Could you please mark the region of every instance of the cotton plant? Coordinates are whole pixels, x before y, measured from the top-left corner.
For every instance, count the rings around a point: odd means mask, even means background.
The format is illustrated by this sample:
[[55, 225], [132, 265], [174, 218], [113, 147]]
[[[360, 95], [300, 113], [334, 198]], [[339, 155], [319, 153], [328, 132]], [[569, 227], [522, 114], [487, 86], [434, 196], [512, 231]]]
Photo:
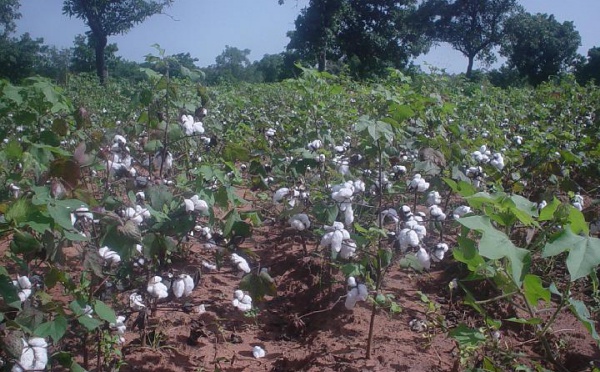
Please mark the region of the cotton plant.
[[244, 292], [243, 291], [238, 289], [234, 291], [234, 299], [232, 300], [232, 304], [234, 307], [240, 311], [245, 312], [250, 311], [252, 308], [252, 299], [248, 294], [244, 294]]
[[342, 184], [336, 185], [332, 187], [332, 192], [331, 196], [334, 201], [338, 203], [340, 212], [344, 213], [344, 221], [346, 225], [351, 225], [354, 221], [354, 213], [352, 204], [354, 193], [360, 191], [364, 191], [365, 187], [364, 182], [359, 180], [355, 181], [348, 181]]
[[27, 340], [22, 338], [23, 347], [17, 364], [15, 364], [11, 370], [13, 372], [36, 371], [44, 371], [48, 362], [48, 354], [47, 349], [48, 345], [44, 338], [36, 337], [32, 337]]
[[345, 301], [345, 308], [352, 311], [358, 301], [365, 301], [368, 297], [368, 289], [365, 284], [361, 283], [359, 285], [354, 277], [350, 276], [347, 281], [349, 289]]

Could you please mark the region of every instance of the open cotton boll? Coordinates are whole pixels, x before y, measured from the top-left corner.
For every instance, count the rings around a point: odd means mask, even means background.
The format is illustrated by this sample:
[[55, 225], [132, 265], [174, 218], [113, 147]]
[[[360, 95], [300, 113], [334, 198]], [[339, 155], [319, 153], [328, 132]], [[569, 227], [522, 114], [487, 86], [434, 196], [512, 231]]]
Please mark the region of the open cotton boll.
[[151, 278], [147, 286], [147, 292], [153, 297], [157, 299], [162, 299], [168, 297], [168, 290], [165, 284], [162, 283], [162, 278], [159, 276], [155, 276]]
[[285, 187], [278, 189], [273, 196], [273, 202], [276, 203], [280, 203], [283, 199], [286, 196], [290, 193], [290, 189]]
[[504, 159], [501, 153], [497, 153], [493, 154], [490, 164], [496, 168], [497, 170], [502, 171], [505, 165], [504, 163]]
[[399, 218], [398, 213], [395, 209], [391, 208], [383, 210], [380, 214], [381, 221], [384, 222], [389, 219], [390, 220], [391, 220], [395, 223], [399, 223]]
[[12, 369], [12, 371], [25, 371], [38, 370], [40, 371], [45, 369], [48, 361], [47, 348], [48, 345], [44, 339], [35, 337], [37, 338], [32, 338], [27, 341], [23, 338], [23, 349], [19, 360], [19, 364], [15, 365]]
[[263, 349], [259, 346], [254, 346], [252, 352], [254, 358], [263, 358], [266, 354], [265, 350]]
[[233, 306], [237, 308], [239, 310], [244, 312], [248, 311], [252, 309], [252, 298], [248, 295], [244, 294], [242, 290], [238, 290], [234, 291], [234, 298], [232, 302]]
[[231, 260], [234, 265], [240, 270], [246, 273], [250, 273], [251, 269], [246, 259], [234, 253], [231, 256]]
[[26, 276], [19, 276], [18, 275], [17, 280], [13, 280], [13, 285], [18, 288], [17, 289], [17, 293], [20, 300], [22, 302], [26, 301], [31, 295], [32, 293], [32, 285], [28, 277]]
[[189, 296], [192, 292], [195, 286], [193, 280], [190, 275], [185, 274], [181, 274], [173, 283], [172, 289], [174, 294], [176, 298], [180, 298], [184, 296]]
[[409, 228], [405, 228], [400, 231], [397, 238], [399, 243], [401, 252], [405, 252], [410, 247], [418, 247], [420, 240], [418, 236], [417, 232]]
[[126, 327], [124, 323], [126, 319], [124, 316], [117, 316], [116, 318], [116, 322], [114, 323], [109, 323], [109, 327], [113, 330], [115, 330], [119, 335], [123, 335], [126, 331]]
[[293, 228], [298, 231], [303, 231], [309, 228], [310, 228], [310, 222], [309, 218], [307, 214], [302, 213], [300, 214], [296, 214], [291, 217], [288, 221], [292, 228]]
[[318, 149], [322, 148], [323, 144], [321, 140], [317, 139], [312, 141], [306, 146], [310, 149], [310, 150], [315, 151]]
[[99, 254], [104, 260], [109, 265], [113, 263], [118, 264], [121, 260], [121, 258], [118, 253], [117, 253], [106, 246], [105, 246], [101, 248], [100, 248], [98, 252]]
[[454, 219], [457, 219], [465, 215], [466, 214], [471, 213], [471, 208], [468, 206], [463, 205], [458, 207], [453, 211], [453, 215]]
[[207, 202], [201, 199], [200, 200], [198, 195], [195, 195], [190, 198], [194, 206], [194, 210], [203, 213], [208, 211], [208, 206]]
[[449, 249], [448, 245], [445, 243], [439, 243], [433, 248], [432, 252], [431, 257], [435, 262], [439, 262], [442, 261], [445, 255], [445, 254]]
[[124, 217], [128, 219], [133, 221], [138, 226], [142, 223], [144, 219], [142, 215], [138, 213], [135, 209], [131, 207], [127, 207], [124, 212]]
[[135, 292], [130, 295], [129, 300], [129, 306], [132, 310], [136, 311], [140, 311], [144, 309], [146, 307], [144, 303], [141, 295]]
[[341, 248], [339, 252], [341, 258], [345, 259], [349, 259], [349, 258], [354, 256], [357, 248], [356, 242], [352, 240], [344, 240], [342, 243]]
[[354, 276], [349, 276], [347, 280], [347, 285], [351, 288], [358, 286], [356, 280]]
[[428, 194], [426, 204], [429, 206], [440, 204], [442, 200], [440, 195], [439, 192], [435, 191], [430, 191]]
[[429, 270], [431, 265], [431, 260], [430, 256], [426, 250], [422, 247], [416, 252], [416, 257], [418, 261], [422, 266], [425, 270]]
[[271, 137], [275, 136], [276, 132], [276, 129], [272, 128], [268, 128], [265, 132], [265, 134], [267, 137]]
[[438, 205], [432, 205], [429, 209], [431, 217], [435, 220], [438, 221], [443, 221], [446, 219], [446, 215]]
[[584, 208], [584, 200], [582, 196], [578, 193], [577, 193], [573, 196], [572, 200], [572, 204], [577, 210], [582, 211]]
[[407, 221], [413, 217], [413, 214], [410, 207], [406, 205], [403, 205], [400, 210], [400, 218], [401, 216], [402, 220]]

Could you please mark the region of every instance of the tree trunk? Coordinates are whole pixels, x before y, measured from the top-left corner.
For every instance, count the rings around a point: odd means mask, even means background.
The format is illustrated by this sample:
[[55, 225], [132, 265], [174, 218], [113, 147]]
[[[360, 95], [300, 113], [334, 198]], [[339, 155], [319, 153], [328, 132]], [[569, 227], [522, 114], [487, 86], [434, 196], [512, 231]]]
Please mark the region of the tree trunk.
[[107, 71], [105, 57], [105, 49], [107, 45], [107, 35], [94, 35], [95, 41], [95, 60], [97, 76], [99, 77], [101, 85], [104, 85], [106, 82], [108, 73]]
[[468, 65], [466, 73], [466, 77], [469, 78], [471, 78], [473, 68], [474, 60], [475, 56], [468, 56]]
[[326, 49], [327, 51], [327, 42], [325, 42], [319, 54], [318, 63], [318, 72], [322, 72], [326, 70], [327, 58]]

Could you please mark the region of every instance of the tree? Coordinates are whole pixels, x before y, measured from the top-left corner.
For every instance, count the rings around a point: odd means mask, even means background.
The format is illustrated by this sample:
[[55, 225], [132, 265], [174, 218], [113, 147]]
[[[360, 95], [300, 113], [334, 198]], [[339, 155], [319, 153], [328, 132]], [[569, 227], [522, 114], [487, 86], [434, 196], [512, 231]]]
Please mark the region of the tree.
[[[92, 72], [96, 69], [95, 50], [96, 48], [94, 39], [89, 36], [79, 34], [75, 36], [74, 45], [72, 52], [70, 67], [73, 72]], [[107, 68], [113, 69], [117, 60], [116, 52], [119, 50], [116, 44], [113, 43], [106, 46], [104, 52], [104, 58]]]
[[18, 11], [20, 5], [19, 0], [0, 0], [0, 37], [5, 38], [16, 30], [16, 25], [15, 21], [21, 17], [21, 15]]
[[262, 59], [258, 61], [253, 63], [256, 67], [257, 72], [261, 75], [261, 82], [277, 82], [281, 80], [283, 76], [285, 63], [284, 58], [284, 53], [278, 54], [265, 54]]
[[577, 79], [580, 84], [584, 84], [590, 81], [594, 81], [596, 84], [600, 84], [600, 47], [594, 47], [589, 49], [587, 53], [587, 58], [583, 57], [581, 63], [577, 66], [576, 75]]
[[0, 38], [0, 77], [7, 78], [14, 82], [17, 82], [22, 79], [30, 76], [38, 71], [42, 61], [42, 54], [46, 52], [47, 47], [43, 45], [43, 38], [33, 39], [27, 32], [18, 38], [10, 37], [4, 37]]
[[102, 84], [107, 78], [105, 51], [108, 43], [108, 36], [119, 34], [123, 34], [130, 30], [133, 26], [142, 22], [147, 18], [153, 15], [160, 13], [174, 1], [172, 0], [65, 0], [63, 6], [63, 13], [71, 17], [75, 17], [84, 20], [90, 29], [89, 37], [93, 40], [95, 51], [95, 62], [96, 72]]
[[247, 76], [247, 69], [251, 64], [248, 57], [251, 52], [248, 48], [243, 50], [226, 45], [225, 49], [215, 60], [216, 63], [205, 69], [207, 83], [212, 84], [227, 82], [248, 81]]
[[411, 57], [417, 56], [428, 48], [428, 40], [423, 32], [424, 26], [417, 12], [417, 0], [311, 0], [307, 8], [303, 9], [295, 23], [296, 29], [288, 34], [290, 41], [287, 48], [288, 52], [297, 54], [305, 61], [311, 63], [317, 62], [318, 70], [324, 70], [328, 59], [345, 59], [350, 64], [353, 74], [363, 77], [382, 73], [387, 67], [404, 68]]
[[490, 63], [496, 59], [492, 49], [501, 44], [504, 34], [503, 30], [505, 21], [513, 14], [521, 10], [516, 0], [427, 0], [422, 4], [421, 11], [429, 16], [433, 26], [430, 30], [431, 35], [436, 41], [449, 43], [454, 49], [461, 52], [468, 60], [466, 76], [471, 77], [475, 58]]
[[501, 54], [506, 57], [509, 67], [515, 68], [521, 76], [526, 77], [531, 84], [536, 85], [548, 79], [549, 76], [558, 74], [570, 66], [577, 56], [577, 50], [581, 43], [581, 37], [574, 27], [573, 22], [567, 22], [561, 23], [556, 20], [553, 15], [522, 13], [512, 17], [507, 21], [505, 29], [506, 37], [506, 42], [502, 45]]

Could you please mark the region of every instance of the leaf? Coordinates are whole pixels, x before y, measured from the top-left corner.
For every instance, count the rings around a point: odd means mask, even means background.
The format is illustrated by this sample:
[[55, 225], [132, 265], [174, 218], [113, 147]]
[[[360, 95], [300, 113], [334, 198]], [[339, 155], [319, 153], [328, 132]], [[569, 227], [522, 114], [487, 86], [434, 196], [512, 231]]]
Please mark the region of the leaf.
[[542, 323], [542, 319], [538, 318], [532, 318], [528, 319], [516, 318], [512, 317], [512, 318], [505, 319], [505, 320], [516, 323], [520, 324], [533, 325], [541, 324]]
[[52, 355], [52, 359], [58, 362], [61, 366], [69, 368], [69, 372], [87, 372], [83, 367], [74, 361], [70, 353], [66, 352], [59, 352]]
[[540, 212], [539, 219], [537, 220], [542, 221], [548, 221], [553, 219], [554, 218], [554, 214], [559, 206], [561, 205], [561, 203], [555, 196], [552, 201], [553, 202], [548, 203]]
[[54, 320], [47, 322], [41, 324], [35, 329], [34, 334], [39, 337], [51, 337], [55, 344], [62, 338], [66, 331], [68, 324], [67, 319], [63, 316], [59, 314]]
[[468, 347], [476, 347], [481, 343], [485, 342], [485, 335], [477, 329], [473, 329], [468, 327], [464, 324], [460, 324], [449, 332], [450, 337], [454, 338], [459, 344], [459, 348]]
[[266, 295], [273, 296], [277, 296], [277, 289], [273, 280], [270, 276], [261, 275], [261, 274], [250, 273], [244, 276], [241, 281], [239, 285], [240, 289], [244, 290], [249, 292], [253, 300], [259, 301], [263, 300]]
[[600, 239], [592, 237], [576, 235], [568, 225], [561, 234], [553, 241], [546, 244], [542, 251], [542, 257], [546, 258], [554, 256], [564, 252], [569, 252], [566, 262], [569, 273], [572, 281], [585, 277], [600, 264]]
[[66, 230], [73, 230], [73, 225], [71, 219], [71, 211], [65, 207], [56, 205], [49, 204], [47, 207], [49, 213], [56, 223]]
[[489, 217], [485, 216], [468, 216], [459, 219], [458, 222], [469, 229], [479, 231], [482, 235], [478, 247], [481, 256], [491, 259], [498, 259], [507, 258], [510, 263], [510, 272], [513, 279], [519, 286], [523, 276], [528, 269], [531, 261], [531, 257], [529, 251], [515, 246], [509, 238], [503, 233], [495, 229], [492, 225]]
[[581, 301], [569, 298], [569, 307], [572, 312], [580, 321], [584, 326], [590, 333], [594, 340], [600, 343], [600, 338], [595, 328], [595, 320], [591, 318], [590, 314], [585, 304]]
[[523, 283], [524, 294], [529, 305], [534, 306], [534, 307], [538, 305], [538, 301], [541, 300], [548, 302], [550, 301], [551, 294], [549, 290], [543, 287], [541, 278], [538, 276], [529, 274], [525, 276]]
[[21, 307], [21, 302], [19, 298], [17, 289], [8, 275], [0, 275], [0, 295], [8, 305], [15, 308], [20, 309]]
[[27, 232], [23, 232], [18, 230], [14, 230], [13, 239], [10, 244], [10, 248], [12, 253], [19, 254], [26, 254], [38, 252], [41, 248], [41, 245], [37, 239], [31, 234]]
[[94, 309], [99, 318], [100, 318], [110, 323], [115, 323], [116, 321], [116, 315], [113, 309], [111, 308], [103, 302], [99, 300], [96, 300], [94, 304]]

